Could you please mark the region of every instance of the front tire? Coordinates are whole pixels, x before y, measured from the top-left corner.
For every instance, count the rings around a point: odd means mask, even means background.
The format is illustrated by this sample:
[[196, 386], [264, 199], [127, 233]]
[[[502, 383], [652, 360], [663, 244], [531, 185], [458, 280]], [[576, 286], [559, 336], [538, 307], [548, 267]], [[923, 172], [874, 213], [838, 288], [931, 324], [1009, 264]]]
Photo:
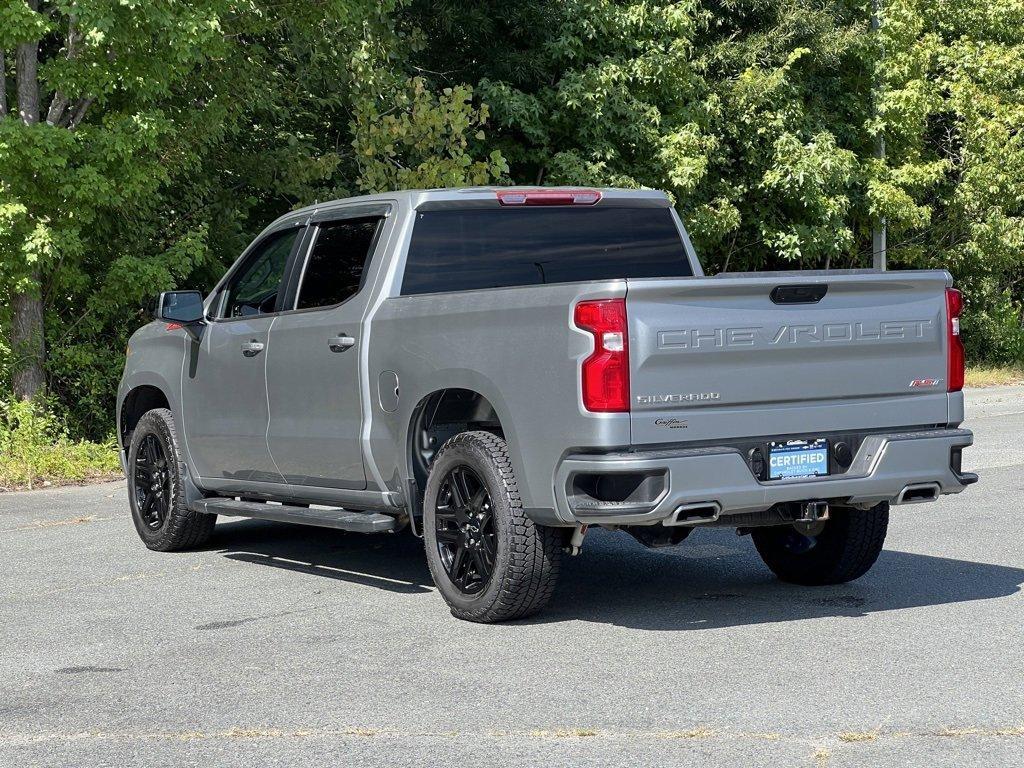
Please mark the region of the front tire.
[[168, 409], [154, 409], [143, 415], [132, 434], [128, 455], [128, 489], [132, 518], [139, 536], [148, 548], [158, 551], [173, 551], [199, 547], [209, 539], [216, 521], [216, 516], [191, 511], [187, 508], [185, 494], [185, 468], [179, 448], [173, 416]]
[[799, 585], [816, 586], [845, 583], [861, 577], [872, 567], [883, 547], [889, 516], [889, 503], [884, 502], [866, 511], [850, 508], [833, 508], [829, 519], [817, 535], [807, 536], [792, 525], [753, 529], [752, 536], [755, 546], [763, 561], [781, 580]]
[[491, 432], [473, 431], [458, 434], [447, 441], [431, 466], [424, 497], [424, 538], [428, 564], [436, 586], [457, 618], [486, 623], [522, 618], [541, 610], [549, 600], [557, 582], [564, 538], [560, 529], [537, 525], [524, 512], [505, 441]]

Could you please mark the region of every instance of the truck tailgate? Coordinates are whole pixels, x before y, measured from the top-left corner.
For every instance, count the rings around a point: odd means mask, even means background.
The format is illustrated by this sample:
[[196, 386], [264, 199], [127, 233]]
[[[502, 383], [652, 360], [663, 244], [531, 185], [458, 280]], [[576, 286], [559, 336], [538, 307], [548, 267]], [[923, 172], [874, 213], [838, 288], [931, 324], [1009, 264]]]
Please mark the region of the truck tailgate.
[[[952, 282], [945, 271], [910, 271], [902, 272], [823, 272], [765, 273], [704, 278], [628, 280], [626, 299], [629, 333], [632, 444], [673, 443], [756, 436], [812, 436], [820, 433], [902, 426], [938, 425], [947, 423], [945, 288]], [[826, 288], [819, 301], [792, 286]]]

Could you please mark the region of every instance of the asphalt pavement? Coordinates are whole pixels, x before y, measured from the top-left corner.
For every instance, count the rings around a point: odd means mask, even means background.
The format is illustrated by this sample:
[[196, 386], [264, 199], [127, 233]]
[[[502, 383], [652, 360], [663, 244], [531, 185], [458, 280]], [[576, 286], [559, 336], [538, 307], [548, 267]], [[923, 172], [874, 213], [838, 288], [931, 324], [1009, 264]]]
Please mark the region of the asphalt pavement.
[[405, 535], [365, 536], [265, 522], [221, 520], [209, 545], [197, 552], [166, 554], [145, 550], [131, 527], [124, 482], [0, 495], [0, 766], [449, 766], [925, 766], [1021, 766], [1024, 755], [1024, 387], [969, 392], [967, 426], [975, 431], [977, 445], [965, 453], [965, 469], [979, 472], [982, 481], [956, 497], [894, 509], [885, 551], [870, 574], [851, 584], [817, 589], [779, 584], [762, 564], [749, 541], [728, 530], [698, 531], [677, 548], [648, 551], [624, 534], [592, 532], [581, 555], [568, 561], [552, 606], [532, 620], [488, 627], [454, 620], [432, 586], [419, 541]]

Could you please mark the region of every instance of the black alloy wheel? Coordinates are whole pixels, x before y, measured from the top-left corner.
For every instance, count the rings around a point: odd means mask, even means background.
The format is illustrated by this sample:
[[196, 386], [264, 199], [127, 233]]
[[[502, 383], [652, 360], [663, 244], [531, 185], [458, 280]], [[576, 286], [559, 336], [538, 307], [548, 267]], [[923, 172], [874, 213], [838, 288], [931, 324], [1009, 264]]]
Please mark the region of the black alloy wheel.
[[456, 465], [444, 476], [440, 488], [435, 516], [435, 528], [437, 547], [441, 562], [452, 583], [464, 594], [470, 595], [478, 593], [486, 587], [494, 570], [498, 546], [491, 499], [485, 483], [474, 470], [465, 465]]
[[140, 516], [144, 524], [151, 530], [160, 530], [168, 519], [171, 502], [171, 478], [166, 454], [161, 443], [155, 434], [147, 434], [142, 440], [137, 453], [134, 470], [134, 493]]
[[536, 524], [524, 508], [506, 441], [499, 435], [480, 430], [461, 432], [447, 439], [432, 464], [424, 492], [423, 511], [425, 554], [434, 584], [456, 618], [487, 623], [522, 618], [537, 612], [549, 601], [556, 585], [566, 529]]
[[157, 551], [178, 551], [203, 545], [212, 534], [216, 521], [216, 515], [190, 510], [187, 499], [188, 473], [184, 463], [172, 412], [165, 408], [156, 408], [145, 413], [130, 432], [126, 461], [129, 501], [133, 523], [141, 539], [148, 548]]

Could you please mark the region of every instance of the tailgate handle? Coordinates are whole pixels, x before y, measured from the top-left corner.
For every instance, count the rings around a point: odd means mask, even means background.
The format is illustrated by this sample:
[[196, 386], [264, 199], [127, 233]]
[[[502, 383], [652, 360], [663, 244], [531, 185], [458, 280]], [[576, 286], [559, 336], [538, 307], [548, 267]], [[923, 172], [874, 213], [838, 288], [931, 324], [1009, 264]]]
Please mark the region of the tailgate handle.
[[818, 302], [826, 295], [828, 284], [799, 284], [797, 285], [779, 285], [772, 289], [770, 297], [774, 304], [809, 304]]

